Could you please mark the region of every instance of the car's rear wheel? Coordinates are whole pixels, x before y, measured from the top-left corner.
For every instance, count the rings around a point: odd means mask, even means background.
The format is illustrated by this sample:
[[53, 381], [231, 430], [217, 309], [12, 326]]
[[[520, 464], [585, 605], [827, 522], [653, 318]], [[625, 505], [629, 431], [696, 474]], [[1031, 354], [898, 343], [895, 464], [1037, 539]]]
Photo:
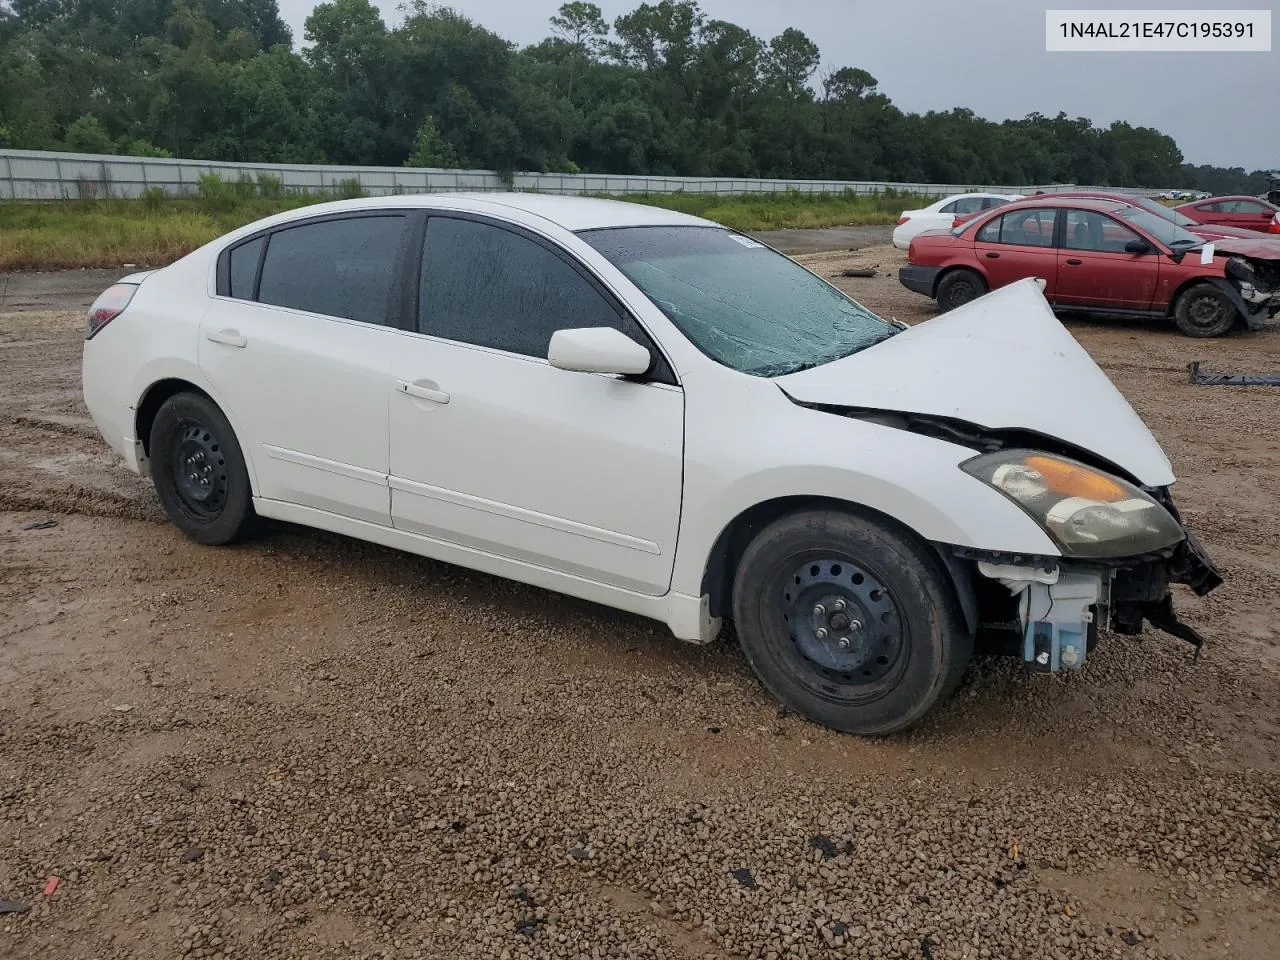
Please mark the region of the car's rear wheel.
[[926, 545], [875, 520], [844, 511], [819, 509], [793, 513], [773, 522], [745, 549], [735, 576], [733, 606], [735, 623], [744, 654], [766, 688], [787, 706], [814, 722], [845, 732], [881, 737], [907, 728], [955, 689], [972, 655], [973, 638], [964, 621], [945, 571]]
[[986, 285], [981, 276], [972, 270], [958, 269], [945, 274], [939, 282], [936, 295], [936, 301], [942, 311], [950, 311], [982, 296], [987, 292]]
[[1223, 336], [1229, 332], [1239, 319], [1239, 311], [1222, 290], [1210, 283], [1199, 283], [1189, 288], [1180, 295], [1176, 304], [1174, 317], [1177, 327], [1184, 335], [1197, 338], [1207, 338]]
[[232, 542], [244, 534], [253, 517], [251, 488], [244, 459], [233, 431], [223, 412], [208, 397], [192, 392], [182, 392], [167, 399], [156, 413], [150, 434], [149, 451], [151, 470], [159, 499], [171, 521], [192, 539], [206, 545], [220, 545]]

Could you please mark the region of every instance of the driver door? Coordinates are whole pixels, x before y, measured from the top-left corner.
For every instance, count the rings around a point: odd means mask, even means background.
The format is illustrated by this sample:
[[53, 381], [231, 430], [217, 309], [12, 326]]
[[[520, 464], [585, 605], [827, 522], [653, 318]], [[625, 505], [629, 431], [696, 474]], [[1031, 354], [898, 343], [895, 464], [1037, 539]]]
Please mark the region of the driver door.
[[[422, 254], [417, 330], [401, 332], [391, 360], [390, 473], [392, 523], [397, 528], [507, 559], [655, 596], [666, 593], [670, 585], [682, 497], [684, 395], [653, 342], [584, 268], [551, 242], [508, 225], [469, 215], [433, 216], [428, 221]], [[550, 337], [557, 329], [612, 326], [648, 348], [657, 361], [647, 380], [566, 371], [551, 367], [546, 358]]]

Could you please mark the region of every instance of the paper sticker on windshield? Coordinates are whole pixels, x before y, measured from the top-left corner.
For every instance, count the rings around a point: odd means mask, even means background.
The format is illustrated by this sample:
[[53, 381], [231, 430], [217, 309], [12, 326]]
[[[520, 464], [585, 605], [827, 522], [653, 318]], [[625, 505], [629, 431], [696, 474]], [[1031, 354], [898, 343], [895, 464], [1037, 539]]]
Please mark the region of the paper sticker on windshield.
[[1202, 247], [1201, 252], [1200, 261], [1201, 265], [1207, 265], [1212, 263], [1214, 254], [1215, 247], [1213, 243], [1208, 243]]
[[730, 238], [745, 247], [753, 249], [762, 248], [764, 245], [747, 237], [735, 234], [729, 234]]

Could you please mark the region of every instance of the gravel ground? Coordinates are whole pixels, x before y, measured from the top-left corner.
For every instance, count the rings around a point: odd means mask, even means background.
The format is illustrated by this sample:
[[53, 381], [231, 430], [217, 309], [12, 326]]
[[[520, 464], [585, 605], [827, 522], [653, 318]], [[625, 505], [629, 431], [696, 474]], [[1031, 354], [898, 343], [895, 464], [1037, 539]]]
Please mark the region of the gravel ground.
[[[1280, 766], [1278, 756], [1280, 497], [1280, 393], [1270, 388], [1190, 387], [1184, 364], [1248, 371], [1280, 370], [1280, 330], [1201, 343], [1143, 324], [1069, 325], [1156, 431], [1176, 465], [1183, 508], [1229, 579], [1211, 599], [1176, 598], [1211, 643], [1198, 663], [1185, 645], [1153, 632], [1142, 639], [1107, 636], [1081, 676], [1032, 677], [1011, 661], [976, 661], [955, 701], [906, 736], [875, 742], [835, 734], [778, 711], [728, 641], [704, 650], [680, 644], [655, 623], [342, 538], [274, 524], [246, 545], [214, 551], [187, 543], [162, 517], [150, 487], [128, 474], [99, 441], [79, 398], [80, 313], [35, 305], [0, 315], [0, 723], [0, 896], [30, 909], [0, 916], [0, 955], [27, 958], [487, 957], [505, 958], [1156, 958], [1272, 960], [1280, 930]], [[911, 322], [927, 319], [929, 302], [897, 286], [898, 251], [880, 246], [804, 258], [873, 308]], [[844, 268], [879, 265], [881, 276], [844, 281]]]

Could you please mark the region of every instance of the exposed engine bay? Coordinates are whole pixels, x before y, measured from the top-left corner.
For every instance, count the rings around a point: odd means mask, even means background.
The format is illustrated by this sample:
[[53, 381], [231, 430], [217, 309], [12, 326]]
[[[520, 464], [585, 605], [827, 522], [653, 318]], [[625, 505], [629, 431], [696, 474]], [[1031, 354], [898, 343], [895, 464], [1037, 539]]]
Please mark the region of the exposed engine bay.
[[1262, 323], [1280, 314], [1280, 261], [1233, 254], [1225, 263], [1225, 272], [1230, 291], [1238, 295], [1241, 302], [1237, 304], [1250, 328], [1255, 328]]
[[[1173, 608], [1170, 583], [1185, 584], [1203, 597], [1222, 584], [1221, 576], [1193, 534], [1185, 526], [1167, 487], [1141, 487], [1143, 492], [1167, 511], [1185, 535], [1169, 548], [1130, 557], [1086, 559], [1009, 554], [936, 544], [955, 581], [966, 615], [982, 650], [1022, 657], [1037, 671], [1079, 670], [1096, 644], [1099, 626], [1126, 635], [1141, 634], [1145, 622], [1200, 649], [1204, 638], [1179, 620]], [[1023, 430], [992, 430], [957, 419], [865, 409], [816, 407], [826, 411], [944, 440], [984, 453], [1024, 448], [1055, 453], [1138, 484], [1125, 470], [1086, 451], [1050, 437]]]

